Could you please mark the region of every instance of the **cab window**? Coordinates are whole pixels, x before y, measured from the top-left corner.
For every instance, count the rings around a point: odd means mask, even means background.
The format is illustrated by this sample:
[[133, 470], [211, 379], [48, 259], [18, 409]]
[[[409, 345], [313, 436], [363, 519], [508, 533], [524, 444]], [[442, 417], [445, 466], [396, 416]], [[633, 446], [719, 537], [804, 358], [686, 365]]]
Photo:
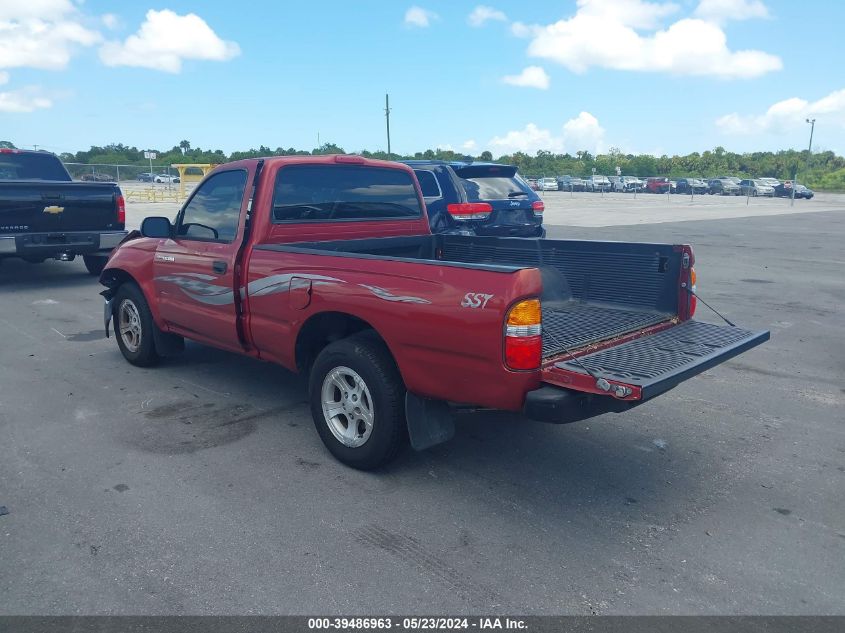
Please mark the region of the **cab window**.
[[177, 235], [183, 238], [209, 241], [232, 242], [237, 234], [241, 209], [247, 177], [246, 170], [233, 170], [219, 173], [212, 176], [200, 185], [183, 210], [177, 229]]

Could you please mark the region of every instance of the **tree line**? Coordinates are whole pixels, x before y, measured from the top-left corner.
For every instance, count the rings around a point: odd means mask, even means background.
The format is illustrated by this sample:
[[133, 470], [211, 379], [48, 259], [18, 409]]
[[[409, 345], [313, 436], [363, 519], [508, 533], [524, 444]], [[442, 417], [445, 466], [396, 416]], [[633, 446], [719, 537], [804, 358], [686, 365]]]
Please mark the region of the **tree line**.
[[[611, 148], [607, 153], [594, 155], [587, 151], [559, 154], [541, 150], [532, 155], [522, 152], [500, 156], [495, 162], [515, 165], [524, 176], [533, 177], [571, 175], [584, 177], [593, 174], [615, 175], [618, 166], [621, 174], [637, 176], [667, 176], [671, 178], [696, 177], [706, 178], [724, 175], [743, 177], [774, 177], [780, 179], [791, 179], [797, 172], [798, 180], [813, 188], [827, 190], [845, 190], [845, 159], [831, 151], [814, 152], [790, 150], [769, 152], [734, 153], [720, 146], [710, 150], [683, 155], [661, 156], [625, 154], [617, 148]], [[213, 150], [193, 147], [188, 140], [183, 140], [168, 150], [156, 150], [158, 164], [189, 163], [220, 163], [252, 157], [347, 153], [342, 147], [328, 142], [309, 151], [289, 148], [261, 146], [228, 154], [219, 149]], [[62, 153], [59, 158], [67, 163], [136, 165], [140, 167], [149, 163], [144, 157], [144, 150], [118, 143], [71, 153]], [[474, 155], [443, 149], [430, 149], [413, 154], [402, 154], [363, 150], [356, 152], [365, 157], [389, 160], [417, 159], [494, 161], [491, 152], [487, 151]], [[0, 147], [15, 147], [9, 141], [0, 141]]]

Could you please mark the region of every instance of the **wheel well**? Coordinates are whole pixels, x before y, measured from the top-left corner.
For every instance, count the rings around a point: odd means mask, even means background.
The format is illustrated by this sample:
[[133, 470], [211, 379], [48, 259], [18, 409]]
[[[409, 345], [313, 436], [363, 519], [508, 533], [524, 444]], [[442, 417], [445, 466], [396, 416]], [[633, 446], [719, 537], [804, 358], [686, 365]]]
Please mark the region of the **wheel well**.
[[345, 313], [335, 312], [326, 312], [312, 316], [302, 327], [297, 337], [295, 350], [297, 369], [301, 372], [307, 373], [316, 358], [323, 349], [331, 343], [360, 332], [368, 331], [372, 332], [373, 336], [384, 342], [373, 327], [365, 321], [357, 317]]
[[120, 285], [130, 282], [140, 286], [131, 274], [122, 269], [115, 268], [111, 268], [101, 272], [100, 282], [108, 288], [112, 293], [116, 292]]

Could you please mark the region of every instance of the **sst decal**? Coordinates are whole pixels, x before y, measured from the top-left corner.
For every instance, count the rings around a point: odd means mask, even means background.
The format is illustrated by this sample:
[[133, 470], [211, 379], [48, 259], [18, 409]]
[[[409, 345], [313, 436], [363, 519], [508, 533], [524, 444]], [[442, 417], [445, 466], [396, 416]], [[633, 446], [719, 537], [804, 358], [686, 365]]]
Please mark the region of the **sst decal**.
[[468, 308], [485, 308], [489, 300], [493, 298], [494, 294], [476, 293], [467, 293], [463, 298], [461, 302], [461, 307]]
[[[220, 278], [198, 273], [178, 273], [156, 277], [156, 281], [171, 283], [179, 287], [188, 297], [199, 302], [211, 305], [228, 305], [234, 302], [233, 292], [230, 287], [214, 283]], [[324, 275], [302, 273], [288, 273], [273, 275], [250, 282], [247, 287], [240, 289], [241, 297], [248, 296], [258, 297], [290, 291], [292, 280], [310, 280], [314, 286], [348, 283], [344, 280]], [[381, 287], [364, 284], [356, 284], [384, 301], [423, 304], [428, 304], [431, 302], [421, 297], [396, 295]]]

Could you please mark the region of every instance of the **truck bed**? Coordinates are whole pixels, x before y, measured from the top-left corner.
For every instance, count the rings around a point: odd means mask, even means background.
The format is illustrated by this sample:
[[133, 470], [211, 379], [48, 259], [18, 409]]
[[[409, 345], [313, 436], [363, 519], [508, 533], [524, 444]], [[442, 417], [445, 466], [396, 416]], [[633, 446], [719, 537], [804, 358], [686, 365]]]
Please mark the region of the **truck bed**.
[[677, 312], [681, 253], [671, 245], [563, 240], [513, 239], [447, 235], [421, 236], [259, 246], [260, 248], [318, 253], [347, 254], [353, 257], [378, 258], [477, 268], [504, 273], [528, 267], [540, 268], [543, 278], [543, 354], [546, 358], [623, 335], [673, 318]]

